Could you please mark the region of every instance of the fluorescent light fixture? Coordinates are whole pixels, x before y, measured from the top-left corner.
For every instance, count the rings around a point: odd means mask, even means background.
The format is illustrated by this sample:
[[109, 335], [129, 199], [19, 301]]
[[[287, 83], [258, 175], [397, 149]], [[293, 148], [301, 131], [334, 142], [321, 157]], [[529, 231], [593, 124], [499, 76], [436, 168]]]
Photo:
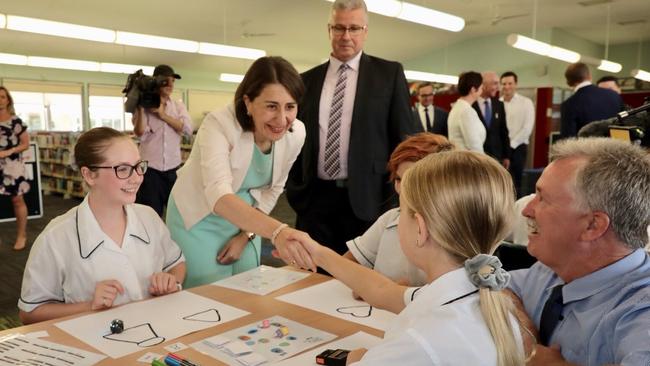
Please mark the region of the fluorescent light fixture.
[[4, 14], [0, 14], [0, 28], [5, 28], [6, 24], [6, 16]]
[[198, 53], [203, 54], [210, 55], [231, 57], [249, 59], [255, 60], [266, 55], [266, 52], [263, 50], [239, 47], [224, 45], [202, 42], [200, 42], [199, 45]]
[[635, 77], [634, 78], [648, 82], [650, 82], [650, 72], [645, 71], [640, 69], [635, 69], [631, 71], [631, 76]]
[[98, 62], [69, 59], [53, 58], [47, 57], [27, 56], [27, 65], [37, 67], [44, 67], [62, 69], [79, 70], [86, 71], [100, 71], [100, 63]]
[[606, 60], [600, 60], [600, 64], [598, 67], [599, 70], [605, 71], [613, 73], [617, 73], [621, 71], [622, 70], [622, 66], [621, 64]]
[[547, 56], [552, 58], [570, 63], [574, 63], [579, 61], [581, 57], [579, 53], [559, 47], [551, 46], [550, 50]]
[[35, 33], [71, 38], [81, 39], [100, 42], [112, 43], [115, 39], [115, 31], [107, 29], [65, 23], [45, 20], [18, 16], [8, 15], [6, 25], [7, 29]]
[[[455, 32], [461, 31], [465, 27], [465, 22], [463, 18], [453, 15], [403, 1], [391, 0], [366, 0], [367, 11], [390, 17], [395, 17], [404, 20], [432, 27]], [[335, 0], [326, 0], [332, 2]]]
[[163, 49], [175, 51], [195, 53], [198, 51], [199, 43], [194, 41], [165, 37], [143, 34], [127, 32], [117, 31], [116, 36], [115, 43], [118, 44], [150, 48]]
[[244, 76], [239, 74], [222, 73], [221, 75], [220, 73], [220, 81], [226, 82], [239, 83], [243, 80]]
[[579, 61], [581, 57], [579, 53], [559, 47], [558, 47], [517, 34], [511, 34], [507, 37], [506, 41], [510, 46], [533, 53], [571, 63]]
[[130, 74], [141, 68], [145, 74], [152, 75], [154, 67], [150, 66], [134, 65], [111, 63], [103, 63], [91, 61], [31, 56], [20, 55], [14, 54], [0, 53], [0, 64], [6, 64], [26, 66], [76, 70], [87, 71], [95, 71], [113, 73], [119, 73]]
[[458, 77], [456, 76], [441, 74], [430, 73], [410, 70], [405, 70], [404, 73], [406, 78], [410, 80], [426, 81], [443, 83], [448, 84], [456, 85], [458, 82]]
[[131, 74], [135, 72], [140, 69], [142, 69], [144, 73], [148, 75], [152, 75], [154, 68], [149, 66], [135, 65], [124, 64], [110, 63], [100, 63], [100, 71], [110, 73], [118, 73]]
[[5, 64], [20, 65], [24, 66], [27, 65], [27, 56], [14, 54], [0, 53], [0, 64]]

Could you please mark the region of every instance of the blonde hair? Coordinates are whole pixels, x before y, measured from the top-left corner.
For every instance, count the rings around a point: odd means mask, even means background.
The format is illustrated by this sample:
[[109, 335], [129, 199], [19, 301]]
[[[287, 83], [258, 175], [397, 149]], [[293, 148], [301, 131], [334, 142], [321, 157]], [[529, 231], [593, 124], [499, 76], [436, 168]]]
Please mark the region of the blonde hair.
[[[424, 158], [407, 171], [402, 180], [402, 198], [408, 214], [418, 213], [423, 217], [429, 233], [434, 241], [460, 263], [481, 253], [491, 254], [497, 245], [508, 233], [514, 210], [514, 191], [511, 177], [506, 170], [493, 159], [485, 155], [467, 151], [440, 152]], [[524, 365], [524, 357], [516, 341], [509, 314], [514, 314], [514, 307], [510, 299], [500, 292], [480, 287], [479, 294], [481, 311], [496, 346], [498, 366]]]

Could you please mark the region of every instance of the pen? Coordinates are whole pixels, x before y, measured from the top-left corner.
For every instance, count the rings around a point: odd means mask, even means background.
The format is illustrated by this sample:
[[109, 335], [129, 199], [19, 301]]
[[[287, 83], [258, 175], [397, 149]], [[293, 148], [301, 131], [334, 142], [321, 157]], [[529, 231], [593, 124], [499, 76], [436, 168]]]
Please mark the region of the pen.
[[181, 366], [199, 366], [199, 365], [192, 362], [188, 359], [181, 356], [173, 353], [169, 353], [168, 356], [173, 358], [179, 362]]
[[166, 356], [164, 359], [164, 362], [166, 366], [181, 366], [181, 365], [180, 361], [170, 356]]
[[165, 363], [162, 362], [156, 359], [154, 359], [151, 364], [151, 366], [166, 366]]

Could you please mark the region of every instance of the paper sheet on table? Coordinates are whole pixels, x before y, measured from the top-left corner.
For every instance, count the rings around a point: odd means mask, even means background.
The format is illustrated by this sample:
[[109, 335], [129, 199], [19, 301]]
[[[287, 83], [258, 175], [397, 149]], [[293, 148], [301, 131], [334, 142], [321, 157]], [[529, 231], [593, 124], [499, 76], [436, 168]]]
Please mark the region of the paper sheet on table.
[[268, 319], [263, 320], [196, 342], [190, 345], [197, 350], [230, 365], [254, 366], [277, 361], [290, 357], [313, 347], [336, 338], [335, 335], [320, 330], [279, 316], [274, 316]]
[[294, 357], [271, 364], [277, 366], [319, 366], [315, 361], [315, 357], [322, 352], [328, 349], [341, 349], [352, 350], [360, 348], [364, 348], [368, 349], [379, 343], [383, 339], [361, 331], [346, 337], [318, 347]]
[[[187, 334], [230, 321], [249, 314], [245, 311], [233, 307], [186, 291], [180, 292], [140, 302], [132, 303], [104, 311], [57, 323], [55, 325], [75, 337], [113, 358], [118, 358]], [[111, 334], [109, 328], [112, 319], [122, 320], [124, 324], [124, 332], [117, 334]]]
[[362, 301], [355, 300], [352, 295], [352, 290], [337, 280], [332, 280], [287, 294], [277, 297], [276, 299], [330, 315], [349, 321], [361, 324], [381, 330], [386, 330], [390, 323], [395, 318], [395, 314], [389, 312], [384, 310], [377, 309]]
[[35, 338], [29, 338], [22, 336], [3, 337], [0, 341], [0, 365], [39, 365], [62, 366], [89, 366], [97, 363], [106, 357], [103, 355], [86, 351], [79, 349], [50, 342]]
[[253, 269], [227, 278], [213, 283], [213, 285], [229, 288], [259, 295], [265, 295], [298, 281], [309, 276], [309, 273], [295, 271], [262, 265]]

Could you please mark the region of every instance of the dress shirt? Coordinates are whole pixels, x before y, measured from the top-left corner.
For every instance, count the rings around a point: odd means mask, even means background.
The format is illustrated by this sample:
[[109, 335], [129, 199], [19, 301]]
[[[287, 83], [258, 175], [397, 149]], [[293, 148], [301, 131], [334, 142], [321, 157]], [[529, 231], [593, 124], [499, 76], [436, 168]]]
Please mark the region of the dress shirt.
[[[234, 104], [232, 103], [227, 106], [209, 113], [205, 118], [198, 131], [189, 157], [182, 168], [178, 169], [178, 178], [172, 189], [171, 194], [188, 230], [212, 212], [217, 201], [226, 194], [233, 194], [239, 190], [245, 178], [253, 158], [254, 144], [254, 134], [250, 131], [243, 131], [236, 118]], [[273, 161], [272, 180], [269, 186], [249, 190], [255, 199], [254, 207], [267, 214], [272, 210], [284, 188], [290, 168], [300, 152], [305, 139], [305, 126], [297, 118], [283, 137], [273, 143]]]
[[[649, 331], [650, 327], [650, 258], [644, 250], [637, 249], [626, 257], [608, 266], [566, 284], [563, 289], [564, 306], [563, 311], [564, 318], [557, 326], [550, 339], [550, 344], [559, 344], [562, 355], [569, 362], [585, 366], [610, 364], [625, 365], [650, 365]], [[554, 287], [564, 282], [548, 267], [538, 261], [531, 268], [512, 272], [510, 287], [522, 300], [526, 311], [539, 330], [541, 314], [545, 303]]]
[[407, 279], [410, 286], [421, 286], [426, 284], [426, 274], [408, 261], [399, 243], [399, 237], [397, 228], [400, 212], [400, 208], [395, 208], [388, 211], [378, 218], [368, 230], [362, 235], [346, 243], [350, 252], [354, 257], [358, 263], [379, 272], [395, 281]]
[[573, 90], [574, 93], [578, 91], [580, 89], [584, 87], [592, 84], [592, 82], [588, 80], [586, 80], [576, 85]]
[[479, 152], [484, 153], [483, 147], [486, 137], [486, 130], [477, 113], [468, 102], [463, 99], [459, 98], [453, 106], [448, 117], [448, 127], [449, 141], [453, 143], [457, 148]]
[[487, 100], [487, 102], [490, 106], [492, 111], [494, 110], [494, 106], [492, 106], [491, 102], [491, 98], [487, 98], [478, 97], [477, 100], [477, 104], [478, 104], [481, 111], [481, 113], [485, 120], [486, 111], [485, 110], [485, 103]]
[[182, 134], [192, 135], [191, 119], [184, 104], [179, 100], [173, 100], [170, 98], [165, 107], [165, 113], [175, 119], [180, 119], [183, 123], [183, 131], [179, 133], [155, 113], [151, 113], [145, 109], [144, 117], [145, 129], [143, 134], [139, 139], [140, 143], [139, 148], [142, 159], [149, 161], [149, 167], [161, 171], [166, 171], [178, 167], [182, 162], [180, 149], [182, 138]]
[[[423, 129], [423, 131], [427, 132], [428, 131], [426, 122], [425, 107], [421, 105], [420, 104], [418, 110], [420, 118], [420, 119]], [[434, 125], [434, 115], [435, 117], [434, 109], [434, 105], [432, 104], [427, 107], [431, 125], [432, 128]]]
[[507, 118], [506, 123], [509, 135], [510, 146], [513, 150], [522, 144], [528, 144], [535, 122], [535, 113], [532, 100], [517, 93], [515, 93], [509, 102], [502, 98], [500, 99], [503, 101]]
[[[407, 365], [411, 366], [438, 365], [497, 365], [497, 356], [494, 341], [481, 313], [477, 289], [470, 281], [464, 267], [442, 275], [431, 283], [421, 288], [416, 294], [415, 298], [393, 321], [390, 327], [386, 331], [382, 342], [368, 350], [361, 360], [353, 365], [358, 366], [370, 366]], [[515, 318], [510, 316], [516, 340], [522, 350], [521, 338]]]
[[118, 305], [151, 297], [148, 291], [151, 274], [167, 271], [186, 260], [175, 242], [171, 239], [169, 231], [155, 211], [148, 206], [133, 204], [125, 206], [127, 222], [122, 245], [118, 246], [110, 237], [103, 232], [88, 204], [88, 195], [80, 205], [53, 219], [36, 239], [26, 264], [18, 307], [22, 310], [28, 312], [45, 303], [77, 303], [93, 300], [96, 283], [111, 279], [119, 281], [124, 288], [124, 294], [119, 294], [113, 304]]
[[[348, 61], [347, 77], [342, 110], [340, 132], [340, 174], [334, 179], [344, 179], [348, 177], [348, 159], [350, 132], [359, 71], [359, 65], [362, 52], [359, 52], [354, 58]], [[330, 110], [338, 77], [338, 71], [343, 62], [330, 55], [329, 63], [321, 94], [319, 109], [319, 141], [318, 164], [317, 173], [319, 178], [328, 180], [332, 178], [324, 170], [325, 151], [329, 121]]]

